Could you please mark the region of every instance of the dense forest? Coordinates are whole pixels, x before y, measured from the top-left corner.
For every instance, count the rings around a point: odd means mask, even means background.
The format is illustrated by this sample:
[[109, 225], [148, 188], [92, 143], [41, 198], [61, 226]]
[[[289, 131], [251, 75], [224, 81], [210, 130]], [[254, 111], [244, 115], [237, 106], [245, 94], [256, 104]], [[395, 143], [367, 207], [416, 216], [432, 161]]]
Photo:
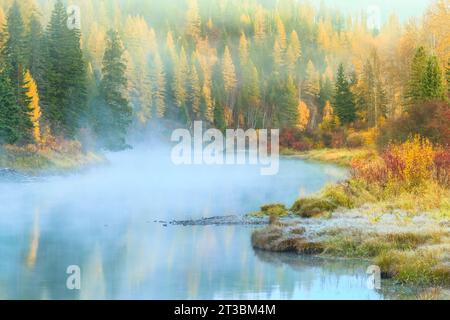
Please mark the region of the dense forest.
[[[282, 145], [299, 150], [327, 147], [358, 146], [406, 139], [415, 132], [443, 145], [450, 143], [450, 114], [448, 100], [450, 85], [450, 1], [442, 0], [433, 3], [423, 17], [402, 23], [394, 14], [378, 29], [369, 29], [366, 16], [362, 13], [356, 16], [299, 1], [251, 0], [200, 0], [170, 1], [116, 0], [94, 1], [0, 0], [1, 49], [0, 60], [0, 143], [20, 146], [33, 145], [44, 148], [56, 145], [62, 141], [74, 141], [111, 150], [125, 149], [130, 134], [156, 125], [175, 124], [188, 127], [196, 120], [203, 120], [209, 127], [226, 128], [282, 128]], [[78, 19], [75, 12], [66, 9], [75, 4], [80, 8], [80, 20], [74, 28], [67, 27], [71, 19]]]

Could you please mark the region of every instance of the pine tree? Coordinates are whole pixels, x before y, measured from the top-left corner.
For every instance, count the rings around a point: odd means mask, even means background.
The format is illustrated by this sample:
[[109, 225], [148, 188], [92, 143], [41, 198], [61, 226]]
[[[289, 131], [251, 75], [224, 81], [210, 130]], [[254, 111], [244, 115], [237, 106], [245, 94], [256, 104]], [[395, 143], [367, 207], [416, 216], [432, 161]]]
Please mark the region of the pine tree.
[[43, 31], [42, 26], [35, 11], [30, 17], [28, 25], [28, 31], [26, 35], [27, 57], [27, 66], [34, 79], [37, 83], [41, 84], [43, 80], [44, 68], [43, 53], [42, 55], [43, 47]]
[[80, 30], [67, 28], [67, 23], [68, 17], [64, 6], [61, 0], [58, 0], [55, 4], [49, 24], [46, 32], [45, 47], [45, 61], [46, 61], [43, 85], [41, 91], [41, 98], [45, 116], [49, 120], [54, 133], [60, 134], [72, 139], [75, 135], [82, 119], [86, 116], [87, 100], [87, 80], [86, 67], [80, 45]]
[[29, 103], [28, 107], [29, 111], [29, 117], [33, 127], [33, 136], [35, 144], [41, 144], [41, 126], [40, 122], [42, 114], [41, 113], [39, 94], [37, 85], [31, 74], [28, 69], [25, 74], [24, 80], [25, 84], [24, 87], [26, 95], [29, 99]]
[[280, 88], [279, 107], [279, 123], [282, 128], [293, 128], [297, 127], [299, 122], [298, 105], [298, 97], [297, 90], [293, 81], [292, 77], [288, 77], [286, 81], [282, 83]]
[[107, 34], [107, 39], [106, 48], [103, 60], [102, 78], [100, 86], [100, 98], [102, 102], [101, 118], [98, 119], [97, 132], [103, 139], [103, 146], [110, 150], [118, 150], [126, 148], [126, 135], [132, 120], [132, 110], [129, 102], [125, 94], [127, 86], [126, 69], [126, 65], [123, 58], [124, 50], [122, 43], [116, 31], [110, 30]]
[[444, 97], [444, 83], [441, 70], [437, 56], [431, 56], [428, 60], [424, 76], [423, 83], [424, 86], [423, 91], [424, 97], [426, 100], [441, 99]]
[[366, 62], [361, 76], [356, 87], [357, 94], [356, 95], [356, 105], [359, 117], [373, 127], [378, 127], [378, 120], [386, 116], [387, 110], [386, 92], [381, 77], [381, 70], [378, 55], [374, 52], [371, 59]]
[[336, 113], [340, 120], [343, 124], [347, 124], [353, 122], [356, 117], [354, 98], [353, 94], [350, 89], [350, 84], [346, 76], [343, 64], [340, 64], [338, 70], [336, 80], [335, 91], [333, 99], [333, 106]]
[[424, 47], [419, 47], [416, 52], [411, 65], [410, 79], [408, 84], [407, 95], [407, 101], [411, 104], [425, 100], [424, 83], [424, 76], [427, 66], [428, 57]]
[[329, 77], [325, 76], [326, 77], [322, 80], [321, 78], [320, 84], [320, 88], [319, 97], [318, 96], [320, 111], [323, 113], [325, 107], [327, 102], [328, 102], [332, 99], [333, 91], [333, 84]]
[[14, 1], [8, 12], [7, 19], [7, 23], [4, 32], [6, 35], [6, 40], [2, 50], [2, 54], [5, 60], [7, 70], [8, 70], [11, 83], [13, 87], [16, 100], [20, 105], [25, 106], [26, 104], [23, 93], [23, 79], [26, 61], [26, 47], [25, 30], [19, 5], [17, 1]]
[[8, 70], [3, 70], [0, 74], [0, 143], [15, 144], [26, 144], [32, 141], [31, 132], [32, 124], [29, 117], [27, 108], [25, 108], [18, 103], [15, 94], [15, 88], [11, 83]]

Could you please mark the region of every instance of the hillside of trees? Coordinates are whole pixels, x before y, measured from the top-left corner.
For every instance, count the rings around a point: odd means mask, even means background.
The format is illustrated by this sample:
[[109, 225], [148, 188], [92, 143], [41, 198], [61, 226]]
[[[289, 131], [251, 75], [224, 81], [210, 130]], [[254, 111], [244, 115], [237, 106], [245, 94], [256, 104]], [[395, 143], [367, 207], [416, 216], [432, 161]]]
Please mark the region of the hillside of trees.
[[[203, 120], [208, 126], [219, 128], [281, 128], [283, 146], [299, 150], [324, 147], [356, 146], [378, 142], [383, 145], [395, 139], [406, 140], [412, 133], [418, 133], [440, 144], [449, 144], [450, 40], [450, 0], [440, 0], [433, 3], [423, 17], [403, 23], [393, 14], [379, 30], [368, 29], [365, 14], [356, 16], [299, 1], [251, 0], [200, 0], [172, 1], [116, 0], [94, 1], [0, 0], [0, 143], [19, 146], [34, 145], [41, 147], [51, 146], [65, 141], [75, 141], [111, 150], [120, 150], [126, 147], [129, 135], [157, 124], [175, 123], [189, 128], [195, 120]], [[67, 21], [75, 16], [66, 10], [72, 3], [80, 7], [80, 28], [68, 28]]]

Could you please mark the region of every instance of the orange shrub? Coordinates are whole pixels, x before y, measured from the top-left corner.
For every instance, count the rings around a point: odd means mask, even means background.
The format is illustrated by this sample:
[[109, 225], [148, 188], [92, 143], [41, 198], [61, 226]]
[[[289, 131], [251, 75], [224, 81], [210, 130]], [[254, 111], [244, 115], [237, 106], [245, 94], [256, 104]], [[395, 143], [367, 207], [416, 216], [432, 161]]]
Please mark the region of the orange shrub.
[[366, 160], [362, 161], [357, 160], [352, 162], [352, 173], [354, 178], [370, 183], [376, 183], [384, 186], [389, 182], [393, 182], [400, 183], [403, 188], [412, 189], [421, 186], [425, 183], [434, 180], [443, 185], [448, 185], [450, 173], [450, 153], [447, 151], [435, 150], [429, 140], [416, 135], [415, 137], [399, 145], [390, 145], [380, 158], [369, 161]]

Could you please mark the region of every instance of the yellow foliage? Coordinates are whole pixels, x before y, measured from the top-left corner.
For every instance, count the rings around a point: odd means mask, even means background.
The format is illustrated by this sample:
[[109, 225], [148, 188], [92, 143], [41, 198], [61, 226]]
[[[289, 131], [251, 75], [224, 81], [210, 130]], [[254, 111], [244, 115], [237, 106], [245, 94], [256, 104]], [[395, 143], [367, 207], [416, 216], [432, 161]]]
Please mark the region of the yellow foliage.
[[29, 70], [27, 70], [24, 77], [24, 81], [25, 83], [23, 87], [26, 95], [29, 99], [29, 103], [28, 107], [29, 109], [29, 116], [33, 126], [33, 137], [36, 144], [41, 144], [41, 137], [40, 120], [42, 115], [41, 110], [39, 103], [40, 102], [38, 90], [36, 83], [33, 78]]
[[222, 66], [223, 68], [223, 75], [225, 91], [229, 93], [235, 89], [237, 84], [237, 80], [236, 75], [235, 68], [229, 48], [228, 49], [228, 45], [225, 49]]
[[298, 113], [299, 117], [298, 119], [298, 123], [297, 127], [303, 131], [306, 130], [307, 127], [309, 123], [310, 117], [310, 111], [307, 105], [302, 101], [300, 101], [298, 108]]
[[433, 177], [434, 153], [433, 146], [430, 141], [417, 135], [413, 138], [400, 145], [394, 145], [390, 147], [390, 152], [394, 158], [397, 158], [401, 164], [399, 169], [401, 177], [407, 183], [409, 187], [421, 186], [425, 181], [430, 181]]
[[334, 115], [334, 110], [330, 102], [331, 101], [327, 101], [323, 111], [323, 119], [321, 125], [320, 123], [320, 128], [323, 130], [331, 130], [335, 128], [340, 126], [340, 121], [338, 117]]

